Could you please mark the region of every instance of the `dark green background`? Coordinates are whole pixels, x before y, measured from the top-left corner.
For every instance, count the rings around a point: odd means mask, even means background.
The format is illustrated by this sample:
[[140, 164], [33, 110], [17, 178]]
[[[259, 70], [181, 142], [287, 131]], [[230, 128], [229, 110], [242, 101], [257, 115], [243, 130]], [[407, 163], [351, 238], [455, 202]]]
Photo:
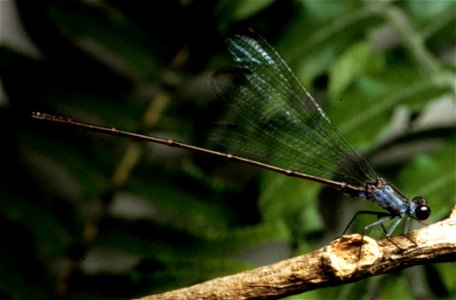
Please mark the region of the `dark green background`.
[[[168, 137], [203, 146], [206, 134], [216, 124], [225, 107], [210, 88], [210, 74], [231, 63], [223, 44], [223, 32], [234, 26], [255, 28], [273, 45], [321, 104], [335, 124], [349, 140], [367, 156], [378, 173], [392, 181], [408, 196], [426, 195], [432, 209], [431, 223], [444, 218], [456, 201], [455, 121], [445, 123], [439, 115], [426, 114], [433, 105], [445, 103], [454, 111], [456, 20], [454, 1], [121, 1], [83, 1], [19, 0], [15, 3], [22, 25], [40, 55], [32, 55], [3, 40], [0, 49], [0, 71], [5, 98], [0, 109], [1, 154], [0, 211], [1, 244], [0, 251], [0, 299], [51, 299], [60, 295], [72, 299], [121, 299], [174, 289], [311, 251], [338, 236], [357, 209], [377, 208], [356, 199], [349, 199], [315, 184], [188, 152], [154, 145], [139, 145], [139, 159], [131, 158], [132, 143], [128, 139], [101, 135], [32, 120], [31, 111], [41, 111], [148, 134]], [[339, 287], [322, 289], [295, 296], [289, 299], [405, 299], [454, 298], [456, 292], [454, 266], [448, 263], [421, 266]], [[116, 169], [127, 175], [123, 184], [113, 184], [112, 177]], [[351, 230], [357, 232], [373, 219], [360, 219]], [[419, 127], [425, 115], [433, 116], [436, 122]], [[122, 161], [131, 162], [132, 172], [128, 173]], [[151, 122], [143, 122], [146, 113], [155, 117]], [[90, 239], [84, 228], [96, 230]]]

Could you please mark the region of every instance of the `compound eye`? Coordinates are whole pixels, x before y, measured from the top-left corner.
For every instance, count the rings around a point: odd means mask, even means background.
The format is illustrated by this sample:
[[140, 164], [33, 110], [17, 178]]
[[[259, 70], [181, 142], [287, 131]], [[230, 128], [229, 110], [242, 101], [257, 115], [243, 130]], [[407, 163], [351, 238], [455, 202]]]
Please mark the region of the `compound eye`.
[[431, 210], [427, 204], [427, 202], [425, 198], [421, 197], [416, 197], [414, 198], [413, 199], [413, 203], [414, 202], [418, 205], [415, 211], [415, 215], [418, 220], [423, 221], [429, 218], [430, 214], [431, 214]]

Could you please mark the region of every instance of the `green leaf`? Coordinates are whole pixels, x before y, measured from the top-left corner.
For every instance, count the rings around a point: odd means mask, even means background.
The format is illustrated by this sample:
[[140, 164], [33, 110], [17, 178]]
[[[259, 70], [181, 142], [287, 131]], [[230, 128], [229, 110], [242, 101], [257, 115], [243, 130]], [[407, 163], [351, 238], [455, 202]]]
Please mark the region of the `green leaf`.
[[345, 51], [332, 65], [329, 72], [330, 83], [329, 86], [329, 94], [334, 99], [338, 98], [363, 72], [366, 68], [372, 54], [369, 43], [364, 41], [355, 44]]
[[130, 193], [155, 207], [160, 211], [166, 212], [170, 220], [176, 219], [174, 222], [188, 228], [190, 230], [206, 230], [209, 232], [226, 228], [230, 223], [230, 214], [222, 204], [217, 199], [211, 200], [211, 194], [207, 195], [208, 199], [202, 199], [200, 194], [196, 193], [192, 193], [192, 190], [173, 182], [162, 180], [162, 174], [161, 178], [154, 177], [148, 178], [136, 177], [131, 179], [128, 183], [126, 188]]
[[298, 77], [304, 84], [310, 88], [310, 86], [314, 79], [318, 76], [325, 73], [329, 66], [330, 66], [331, 62], [336, 54], [336, 49], [329, 44], [327, 47], [309, 52], [300, 61], [296, 63], [296, 68], [293, 70]]
[[113, 11], [105, 10], [93, 5], [86, 4], [84, 1], [74, 1], [65, 3], [53, 2], [49, 9], [50, 16], [55, 23], [59, 24], [60, 28], [69, 38], [74, 40], [79, 46], [98, 58], [97, 59], [125, 74], [138, 76], [143, 79], [155, 79], [159, 73], [160, 62], [151, 54], [159, 48], [154, 46], [148, 34], [138, 27], [113, 13]]
[[428, 20], [426, 21], [431, 21], [439, 17], [446, 12], [450, 10], [454, 12], [456, 8], [454, 1], [407, 1], [405, 3], [407, 8], [413, 16], [422, 22]]
[[18, 195], [14, 195], [0, 190], [0, 199], [2, 199], [3, 204], [0, 209], [0, 213], [7, 216], [17, 222], [20, 222], [26, 226], [27, 230], [29, 230], [38, 244], [42, 245], [44, 251], [48, 257], [59, 257], [64, 255], [67, 248], [70, 243], [73, 242], [73, 238], [68, 230], [52, 209], [42, 206], [23, 198]]
[[35, 169], [35, 175], [41, 183], [66, 193], [65, 197], [76, 198], [79, 196], [98, 197], [102, 192], [103, 187], [107, 184], [107, 180], [101, 172], [101, 166], [93, 163], [83, 155], [78, 147], [56, 139], [52, 139], [48, 137], [28, 136], [24, 136], [21, 141], [23, 153], [30, 167]]
[[280, 220], [285, 221], [292, 231], [302, 234], [309, 233], [322, 230], [324, 224], [319, 213], [316, 200], [317, 195], [321, 188], [320, 185], [299, 179], [286, 177], [282, 175], [266, 173], [264, 175], [262, 193], [258, 200], [258, 204], [263, 216], [264, 220], [269, 222]]
[[449, 292], [448, 299], [452, 299], [456, 298], [456, 282], [455, 278], [456, 276], [454, 270], [454, 262], [447, 262], [449, 263], [445, 263], [433, 264], [431, 267], [435, 268], [438, 273], [438, 274], [441, 278], [442, 282], [446, 288], [447, 291]]
[[273, 3], [276, 0], [264, 0], [260, 1], [227, 1], [231, 3], [236, 3], [236, 5], [233, 12], [233, 16], [235, 20], [243, 20], [248, 18], [259, 12]]

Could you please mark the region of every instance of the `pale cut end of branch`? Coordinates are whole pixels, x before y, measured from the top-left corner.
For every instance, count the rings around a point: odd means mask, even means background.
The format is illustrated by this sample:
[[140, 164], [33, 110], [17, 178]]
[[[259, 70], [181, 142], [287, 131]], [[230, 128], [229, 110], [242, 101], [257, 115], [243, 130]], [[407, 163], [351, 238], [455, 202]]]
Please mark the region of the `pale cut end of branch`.
[[358, 234], [343, 236], [331, 242], [331, 244], [324, 248], [322, 259], [324, 264], [329, 268], [330, 268], [333, 275], [342, 280], [350, 278], [357, 270], [363, 270], [367, 268], [382, 259], [383, 254], [377, 242], [373, 239], [367, 236], [362, 236]]

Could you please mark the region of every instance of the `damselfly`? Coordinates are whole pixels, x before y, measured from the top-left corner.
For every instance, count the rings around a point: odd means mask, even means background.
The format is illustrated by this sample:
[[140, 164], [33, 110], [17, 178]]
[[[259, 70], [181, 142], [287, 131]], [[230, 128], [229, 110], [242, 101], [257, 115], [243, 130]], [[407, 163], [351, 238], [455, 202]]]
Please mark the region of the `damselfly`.
[[320, 183], [354, 197], [370, 200], [387, 211], [381, 212], [359, 212], [377, 215], [378, 219], [364, 228], [364, 232], [377, 225], [383, 226], [388, 221], [397, 218], [386, 232], [388, 238], [405, 218], [404, 233], [408, 232], [411, 218], [422, 221], [428, 218], [431, 212], [424, 197], [407, 198], [392, 185], [377, 175], [365, 160], [331, 123], [329, 119], [314, 99], [301, 84], [281, 57], [262, 37], [251, 30], [242, 34], [231, 34], [225, 39], [228, 50], [237, 66], [229, 71], [215, 73], [212, 82], [214, 88], [218, 95], [225, 100], [235, 117], [236, 126], [229, 126], [219, 130], [213, 135], [212, 142], [224, 146], [224, 152], [199, 147], [169, 139], [148, 136], [38, 112], [33, 113], [33, 118], [74, 126], [93, 131], [181, 148], [263, 168], [289, 176], [296, 177]]

